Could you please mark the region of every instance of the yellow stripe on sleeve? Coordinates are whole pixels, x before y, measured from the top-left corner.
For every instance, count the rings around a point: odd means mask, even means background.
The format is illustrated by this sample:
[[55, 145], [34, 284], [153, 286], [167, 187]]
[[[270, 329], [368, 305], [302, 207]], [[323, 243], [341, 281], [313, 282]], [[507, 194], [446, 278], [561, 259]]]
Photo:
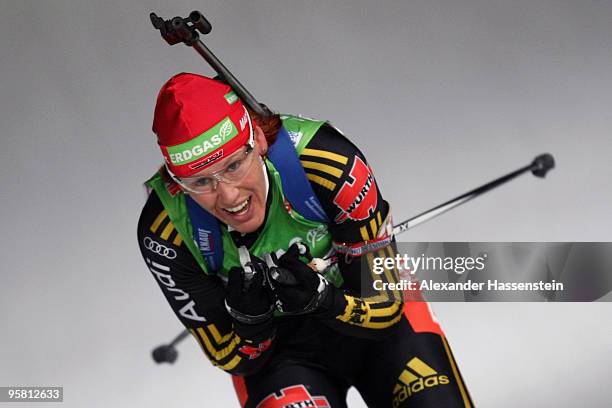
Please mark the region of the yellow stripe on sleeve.
[[155, 233], [163, 221], [168, 215], [166, 210], [163, 210], [156, 218], [150, 228], [150, 231], [154, 233]]
[[224, 336], [221, 336], [218, 330], [215, 325], [216, 324], [211, 324], [207, 326], [211, 333], [215, 342], [219, 344], [223, 343], [229, 340], [234, 333], [232, 332], [229, 333]]
[[344, 315], [336, 317], [340, 320], [344, 322], [348, 322], [350, 317], [352, 313], [352, 311], [355, 306], [355, 302], [353, 297], [351, 296], [344, 296], [347, 301], [347, 305], [343, 314]]
[[[399, 273], [395, 266], [390, 269], [388, 268], [384, 268], [384, 274], [386, 278], [389, 283], [397, 283], [399, 280]], [[390, 258], [394, 258], [395, 254], [392, 247], [388, 246], [382, 249], [386, 252], [386, 256]], [[396, 289], [391, 291], [393, 298], [398, 300], [403, 299], [402, 294], [399, 290]]]
[[169, 221], [165, 228], [163, 230], [160, 236], [162, 239], [167, 240], [168, 240], [169, 237], [174, 228], [174, 227], [173, 223]]
[[374, 296], [364, 297], [362, 298], [365, 302], [370, 303], [376, 303], [387, 302], [391, 299], [390, 298], [388, 294], [384, 293], [385, 294], [379, 294]]
[[334, 191], [336, 187], [336, 183], [335, 183], [320, 176], [308, 173], [306, 173], [308, 179], [320, 185], [325, 188], [330, 189], [328, 190]]
[[305, 155], [319, 157], [327, 159], [338, 162], [344, 165], [348, 164], [348, 158], [344, 156], [334, 153], [327, 151], [320, 150], [314, 149], [306, 148], [302, 151], [302, 155]]
[[177, 232], [175, 239], [173, 240], [173, 244], [177, 246], [180, 246], [183, 241], [182, 236]]
[[370, 322], [369, 319], [360, 326], [362, 326], [366, 328], [375, 329], [385, 329], [394, 325], [400, 320], [403, 315], [403, 314], [399, 313], [396, 317], [389, 321], [381, 322]]
[[305, 168], [317, 170], [328, 174], [334, 177], [339, 178], [341, 177], [343, 172], [342, 170], [332, 166], [316, 162], [310, 161], [301, 161], [302, 166]]
[[370, 239], [368, 233], [367, 228], [368, 227], [364, 226], [360, 228], [360, 230], [361, 236], [364, 241], [368, 241]]
[[[400, 308], [401, 304], [395, 304], [387, 308], [372, 309], [369, 304], [361, 299], [356, 299], [351, 296], [345, 295], [347, 301], [347, 305], [343, 315], [336, 317], [339, 321], [360, 327], [371, 329], [385, 329], [394, 325], [400, 320], [403, 315]], [[379, 321], [381, 317], [387, 317], [388, 316], [389, 320]], [[374, 318], [378, 321], [370, 321]], [[388, 312], [395, 309], [393, 313]]]
[[210, 354], [213, 359], [219, 361], [226, 357], [234, 350], [236, 346], [240, 341], [240, 337], [236, 335], [230, 344], [226, 347], [218, 351], [212, 344], [206, 333], [203, 328], [198, 328], [197, 331], [203, 341], [206, 348]]
[[399, 303], [395, 303], [386, 308], [374, 309], [370, 308], [370, 313], [372, 317], [376, 317], [391, 316], [396, 313], [400, 305]]
[[370, 221], [370, 226], [372, 233], [372, 237], [376, 237], [377, 235], [378, 230], [378, 226], [375, 219], [373, 217]]
[[218, 365], [222, 370], [229, 371], [236, 367], [239, 363], [241, 361], [241, 357], [239, 355], [235, 355], [227, 364], [223, 365]]
[[[206, 334], [202, 328], [198, 328], [198, 334], [195, 329], [190, 329], [190, 331], [195, 338], [205, 354], [206, 354], [214, 365], [226, 371], [229, 371], [236, 367], [240, 362], [242, 358], [238, 355], [235, 355], [227, 364], [221, 365], [217, 362], [224, 357], [217, 358], [220, 352], [216, 352], [214, 348], [212, 347], [208, 338]], [[227, 348], [235, 346], [234, 342], [232, 342]], [[215, 335], [213, 333], [213, 338]], [[239, 342], [238, 335], [237, 337]]]

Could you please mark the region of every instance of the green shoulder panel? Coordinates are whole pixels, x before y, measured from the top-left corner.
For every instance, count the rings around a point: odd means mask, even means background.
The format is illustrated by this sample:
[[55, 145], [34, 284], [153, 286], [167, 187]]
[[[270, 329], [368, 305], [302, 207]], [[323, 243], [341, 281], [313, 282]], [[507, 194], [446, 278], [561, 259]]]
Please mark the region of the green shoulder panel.
[[286, 129], [299, 155], [301, 154], [304, 148], [310, 141], [317, 131], [327, 121], [320, 121], [298, 116], [282, 114], [281, 117], [284, 128]]

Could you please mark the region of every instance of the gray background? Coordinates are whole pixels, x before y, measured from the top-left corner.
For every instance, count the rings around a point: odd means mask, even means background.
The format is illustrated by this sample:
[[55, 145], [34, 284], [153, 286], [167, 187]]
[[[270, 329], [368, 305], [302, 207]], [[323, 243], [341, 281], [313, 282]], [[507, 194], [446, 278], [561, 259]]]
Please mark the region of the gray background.
[[[0, 0], [0, 97], [2, 245], [2, 284], [0, 288], [0, 385], [64, 385], [65, 407], [167, 406], [232, 406], [236, 402], [227, 376], [210, 365], [193, 341], [182, 345], [177, 365], [156, 367], [148, 356], [151, 347], [169, 339], [181, 329], [140, 258], [135, 237], [137, 218], [145, 197], [139, 184], [162, 162], [150, 129], [155, 96], [162, 83], [177, 71], [211, 72], [194, 52], [182, 46], [168, 47], [150, 25], [147, 14], [154, 10], [166, 18], [201, 8], [214, 24], [207, 43], [259, 98], [275, 109], [332, 120], [365, 151], [398, 221], [529, 162], [537, 153], [554, 152], [559, 167], [544, 181], [527, 176], [402, 236], [410, 241], [610, 241], [612, 93], [612, 3], [608, 1], [479, 0], [363, 1], [184, 1]], [[608, 377], [612, 363], [610, 304], [490, 304], [434, 304], [477, 405], [486, 407], [535, 406], [610, 406], [612, 395]], [[351, 406], [363, 406], [355, 392], [351, 392]]]

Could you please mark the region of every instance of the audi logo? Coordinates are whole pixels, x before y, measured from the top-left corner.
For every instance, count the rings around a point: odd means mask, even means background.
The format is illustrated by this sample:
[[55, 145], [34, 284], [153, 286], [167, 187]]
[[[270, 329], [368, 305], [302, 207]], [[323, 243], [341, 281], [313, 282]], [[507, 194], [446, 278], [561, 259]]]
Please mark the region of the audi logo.
[[166, 258], [171, 260], [176, 258], [177, 254], [175, 250], [167, 247], [159, 243], [147, 236], [143, 241], [145, 248], [152, 252], [160, 255]]

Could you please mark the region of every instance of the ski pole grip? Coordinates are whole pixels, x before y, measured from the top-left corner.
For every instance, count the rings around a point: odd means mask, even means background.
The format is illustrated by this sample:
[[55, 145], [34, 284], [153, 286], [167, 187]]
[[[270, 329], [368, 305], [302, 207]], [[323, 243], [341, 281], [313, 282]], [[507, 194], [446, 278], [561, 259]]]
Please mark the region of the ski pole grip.
[[538, 177], [543, 178], [546, 176], [547, 172], [555, 167], [555, 162], [554, 157], [550, 154], [546, 153], [538, 156], [534, 159], [531, 165], [532, 169], [532, 174]]

